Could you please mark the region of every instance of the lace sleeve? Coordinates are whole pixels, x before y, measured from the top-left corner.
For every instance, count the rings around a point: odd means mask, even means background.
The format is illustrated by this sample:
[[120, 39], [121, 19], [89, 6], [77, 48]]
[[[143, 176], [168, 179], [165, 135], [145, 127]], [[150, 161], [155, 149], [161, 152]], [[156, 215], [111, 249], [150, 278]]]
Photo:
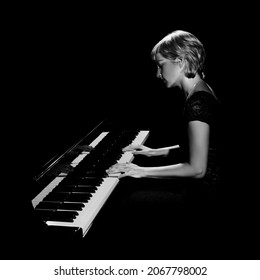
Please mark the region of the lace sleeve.
[[201, 93], [203, 94], [198, 94], [193, 96], [187, 101], [186, 108], [186, 118], [187, 122], [197, 120], [211, 124], [214, 118], [214, 107], [213, 98], [215, 98], [208, 95], [210, 94], [205, 94]]

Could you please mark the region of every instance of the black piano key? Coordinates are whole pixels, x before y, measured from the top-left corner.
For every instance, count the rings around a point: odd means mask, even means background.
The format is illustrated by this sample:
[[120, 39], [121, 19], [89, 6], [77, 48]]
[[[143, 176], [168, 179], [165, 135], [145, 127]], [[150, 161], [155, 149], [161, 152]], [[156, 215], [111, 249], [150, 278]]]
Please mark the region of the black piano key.
[[75, 218], [75, 217], [70, 216], [72, 217], [57, 216], [52, 216], [46, 221], [57, 222], [62, 222], [73, 223]]
[[80, 211], [86, 206], [82, 203], [66, 202], [65, 202], [61, 204], [59, 208], [59, 209], [66, 210], [71, 210]]
[[[44, 198], [42, 202], [38, 204], [36, 208], [38, 215], [40, 215], [44, 221], [58, 221], [73, 222], [85, 205], [103, 182], [103, 178], [107, 177], [106, 170], [120, 159], [123, 153], [121, 149], [132, 143], [139, 132], [138, 130], [125, 131], [119, 130], [114, 130], [109, 133], [76, 167], [62, 181], [55, 189]], [[69, 154], [70, 158], [69, 163], [77, 154]]]
[[65, 203], [59, 202], [49, 202], [41, 201], [36, 207], [36, 209], [40, 209], [45, 210], [43, 209], [49, 210], [55, 210], [59, 209], [66, 210], [82, 210], [84, 208], [84, 204], [82, 203], [69, 203], [63, 202]]
[[77, 185], [70, 185], [58, 184], [60, 185], [56, 186], [55, 191], [60, 192], [71, 192], [75, 189]]
[[77, 185], [84, 185], [91, 184], [97, 186], [101, 185], [103, 181], [103, 178], [101, 178], [93, 176], [93, 177], [88, 176], [84, 177], [86, 176], [82, 177], [80, 183]]
[[97, 187], [93, 185], [65, 185], [59, 184], [55, 189], [55, 191], [60, 192], [89, 192], [94, 193], [97, 189]]
[[63, 203], [61, 202], [51, 202], [43, 201], [41, 202], [37, 205], [35, 209], [44, 209], [55, 210]]
[[[105, 173], [105, 171], [104, 166], [98, 165], [99, 166], [95, 167], [95, 169], [89, 169], [89, 170], [84, 172], [84, 178], [85, 176], [88, 177], [100, 177], [98, 178], [102, 177], [100, 178], [104, 177]], [[91, 167], [93, 168], [93, 166]]]
[[95, 163], [90, 166], [90, 167], [82, 169], [76, 169], [74, 173], [73, 174], [74, 177], [85, 178], [85, 177], [89, 177], [102, 178], [104, 175], [104, 169], [102, 165], [98, 164], [98, 162]]
[[48, 221], [54, 221], [69, 222], [73, 222], [73, 221], [78, 215], [79, 214], [75, 211], [57, 211], [55, 212], [51, 215], [50, 216], [48, 219]]
[[75, 192], [83, 192], [94, 193], [96, 192], [98, 188], [94, 186], [88, 185], [79, 185], [72, 191]]
[[64, 179], [62, 183], [65, 185], [73, 185], [71, 184], [80, 185], [87, 185], [91, 184], [92, 185], [97, 186], [101, 184], [103, 180], [102, 178], [86, 176], [83, 175], [79, 177], [75, 176], [68, 176]]
[[67, 199], [65, 200], [68, 202], [88, 202], [89, 200], [92, 196], [92, 194], [88, 193], [71, 193]]
[[55, 189], [47, 195], [43, 200], [44, 201], [56, 201], [58, 202], [63, 201], [68, 197], [70, 193], [63, 192], [59, 192], [55, 191]]

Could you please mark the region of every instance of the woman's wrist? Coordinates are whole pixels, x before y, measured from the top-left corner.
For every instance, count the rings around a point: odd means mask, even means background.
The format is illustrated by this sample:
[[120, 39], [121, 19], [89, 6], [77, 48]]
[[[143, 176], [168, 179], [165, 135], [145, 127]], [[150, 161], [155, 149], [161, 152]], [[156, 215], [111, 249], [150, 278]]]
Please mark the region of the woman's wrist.
[[149, 172], [150, 168], [148, 167], [140, 167], [141, 169], [141, 176], [142, 178], [146, 178], [149, 177]]
[[158, 148], [160, 149], [155, 149], [155, 151], [156, 155], [161, 156], [167, 156], [169, 153], [169, 149], [167, 148]]

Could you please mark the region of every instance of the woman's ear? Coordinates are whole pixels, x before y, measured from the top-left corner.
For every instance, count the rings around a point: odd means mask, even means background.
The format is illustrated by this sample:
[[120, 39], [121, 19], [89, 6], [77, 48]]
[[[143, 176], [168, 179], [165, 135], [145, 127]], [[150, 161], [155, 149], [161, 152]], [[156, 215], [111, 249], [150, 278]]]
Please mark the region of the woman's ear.
[[181, 71], [184, 71], [186, 68], [186, 60], [182, 58], [179, 58], [175, 61], [177, 62], [179, 66]]

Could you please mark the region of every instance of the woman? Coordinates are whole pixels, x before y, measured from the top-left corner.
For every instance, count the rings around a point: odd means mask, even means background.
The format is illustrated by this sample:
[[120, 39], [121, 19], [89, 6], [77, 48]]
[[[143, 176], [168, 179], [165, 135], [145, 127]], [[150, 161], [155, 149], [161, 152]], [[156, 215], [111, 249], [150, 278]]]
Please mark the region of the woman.
[[217, 178], [216, 153], [215, 131], [218, 107], [219, 103], [211, 87], [203, 80], [204, 76], [203, 69], [204, 71], [205, 51], [203, 45], [194, 35], [188, 32], [177, 30], [168, 35], [156, 44], [152, 51], [152, 57], [158, 66], [157, 77], [163, 80], [167, 88], [178, 87], [183, 91], [186, 100], [184, 110], [182, 142], [177, 146], [156, 149], [152, 149], [142, 145], [136, 146], [131, 145], [125, 148], [124, 151], [131, 151], [135, 154], [150, 156], [168, 155], [170, 151], [180, 146], [182, 159], [180, 163], [165, 166], [153, 167], [142, 167], [131, 163], [114, 165], [107, 171], [110, 174], [121, 172], [121, 178], [128, 176], [139, 178], [165, 178], [163, 177], [172, 178], [180, 177], [198, 179], [203, 179], [208, 182], [210, 178], [214, 184]]
[[[185, 95], [185, 104], [183, 114], [183, 125], [179, 145], [155, 149], [142, 145], [135, 146], [131, 145], [124, 148], [123, 151], [130, 151], [134, 154], [152, 157], [163, 156], [167, 163], [159, 166], [141, 166], [131, 163], [114, 165], [108, 170], [108, 174], [121, 173], [120, 178], [126, 177], [145, 178], [131, 183], [127, 194], [122, 202], [126, 210], [120, 222], [121, 226], [130, 236], [134, 243], [128, 247], [135, 248], [138, 239], [142, 248], [147, 243], [145, 257], [150, 256], [156, 247], [157, 251], [163, 250], [162, 241], [167, 248], [171, 243], [173, 247], [169, 252], [178, 252], [178, 257], [190, 251], [189, 257], [193, 257], [192, 252], [198, 252], [194, 246], [198, 246], [198, 250], [211, 250], [210, 246], [204, 242], [205, 234], [216, 232], [220, 227], [213, 215], [218, 212], [220, 207], [215, 207], [216, 190], [219, 183], [219, 169], [217, 137], [217, 129], [219, 105], [218, 100], [210, 86], [204, 80], [204, 71], [205, 51], [203, 45], [195, 36], [188, 32], [178, 30], [168, 35], [156, 44], [152, 51], [152, 58], [158, 65], [157, 77], [163, 80], [167, 88], [179, 87]], [[126, 220], [126, 225], [122, 226], [122, 221]], [[176, 239], [180, 242], [171, 242]], [[178, 155], [179, 161], [175, 161]], [[164, 180], [155, 180], [155, 178]]]

